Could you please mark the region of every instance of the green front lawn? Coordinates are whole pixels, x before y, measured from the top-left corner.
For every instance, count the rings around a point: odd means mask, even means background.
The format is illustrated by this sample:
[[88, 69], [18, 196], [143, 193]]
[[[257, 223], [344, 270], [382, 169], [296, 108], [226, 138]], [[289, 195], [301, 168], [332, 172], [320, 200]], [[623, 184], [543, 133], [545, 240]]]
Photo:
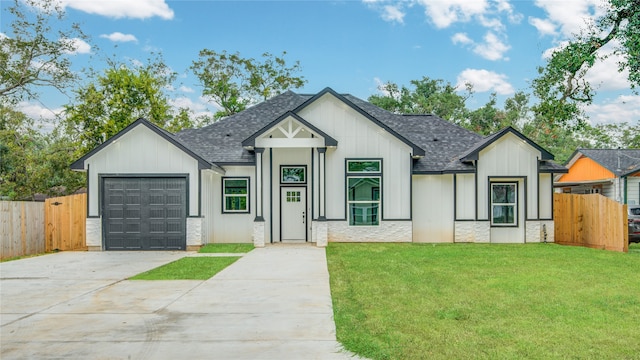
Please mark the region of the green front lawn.
[[199, 253], [246, 253], [254, 249], [254, 245], [251, 243], [216, 243], [214, 244], [208, 244], [202, 247], [199, 251]]
[[640, 252], [621, 253], [551, 244], [504, 245], [458, 244], [437, 245], [427, 244], [349, 244], [329, 243], [327, 254], [338, 340], [349, 350], [371, 359], [624, 359], [639, 358], [640, 348]]
[[241, 257], [185, 257], [178, 260], [137, 275], [128, 279], [132, 280], [205, 280], [210, 278], [240, 258]]

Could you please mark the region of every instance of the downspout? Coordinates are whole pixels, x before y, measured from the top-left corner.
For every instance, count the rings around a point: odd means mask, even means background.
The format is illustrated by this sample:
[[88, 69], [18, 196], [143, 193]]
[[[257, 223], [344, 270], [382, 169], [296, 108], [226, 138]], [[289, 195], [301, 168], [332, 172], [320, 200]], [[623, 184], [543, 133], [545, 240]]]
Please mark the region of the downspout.
[[624, 203], [622, 204], [626, 204], [628, 203], [628, 199], [627, 194], [628, 194], [627, 189], [628, 184], [627, 181], [628, 180], [627, 176], [625, 176], [623, 177], [624, 181], [624, 187], [623, 185], [624, 191], [623, 197], [624, 199]]

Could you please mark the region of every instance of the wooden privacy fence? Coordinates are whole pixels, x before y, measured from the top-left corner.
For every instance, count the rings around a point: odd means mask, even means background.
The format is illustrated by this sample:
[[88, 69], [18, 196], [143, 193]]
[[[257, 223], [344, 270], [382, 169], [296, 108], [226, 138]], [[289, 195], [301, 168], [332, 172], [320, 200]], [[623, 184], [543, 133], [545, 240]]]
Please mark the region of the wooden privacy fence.
[[554, 216], [555, 242], [559, 244], [582, 246], [622, 252], [628, 252], [627, 206], [610, 199], [599, 194], [554, 194]]
[[85, 230], [86, 208], [86, 194], [73, 195], [48, 199], [44, 202], [0, 201], [0, 259], [36, 254], [59, 250], [86, 250], [86, 234]]
[[46, 251], [63, 250], [86, 250], [86, 237], [85, 224], [87, 204], [87, 199], [86, 194], [77, 194], [68, 196], [46, 199], [44, 207], [44, 217], [46, 240]]
[[40, 202], [8, 201], [0, 201], [0, 259], [5, 259], [20, 256], [41, 253], [45, 252], [45, 238], [44, 203]]

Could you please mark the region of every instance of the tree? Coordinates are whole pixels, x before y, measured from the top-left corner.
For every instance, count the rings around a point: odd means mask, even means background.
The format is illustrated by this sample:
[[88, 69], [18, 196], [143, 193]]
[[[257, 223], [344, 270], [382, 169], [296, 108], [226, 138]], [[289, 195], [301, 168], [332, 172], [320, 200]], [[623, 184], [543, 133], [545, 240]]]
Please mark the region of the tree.
[[202, 94], [208, 97], [222, 109], [215, 115], [215, 119], [235, 114], [260, 101], [265, 100], [281, 92], [302, 87], [305, 83], [304, 77], [295, 75], [301, 69], [298, 61], [289, 67], [284, 60], [285, 51], [279, 58], [269, 53], [263, 53], [263, 62], [250, 58], [242, 58], [239, 53], [230, 54], [225, 51], [219, 53], [208, 49], [202, 49], [199, 54], [199, 59], [193, 62], [190, 68], [199, 79], [203, 87]]
[[588, 135], [592, 142], [594, 148], [636, 148], [636, 149], [640, 148], [640, 124], [632, 125], [626, 122], [620, 123], [599, 124], [593, 127], [589, 126], [588, 129]]
[[71, 65], [68, 55], [76, 50], [74, 39], [87, 39], [75, 23], [69, 30], [54, 31], [49, 22], [63, 20], [65, 15], [57, 1], [14, 0], [14, 4], [5, 10], [15, 18], [11, 23], [5, 36], [0, 35], [0, 101], [5, 103], [38, 97], [37, 88], [45, 86], [54, 88], [63, 91], [77, 80], [78, 76], [70, 69]]
[[[75, 137], [81, 151], [86, 152], [99, 145], [137, 119], [142, 117], [162, 127], [172, 118], [172, 110], [163, 89], [171, 84], [175, 78], [175, 73], [171, 72], [161, 59], [156, 59], [145, 66], [131, 67], [111, 61], [108, 68], [101, 74], [95, 75], [95, 81], [77, 90], [75, 103], [65, 106], [67, 117], [65, 121], [67, 128], [67, 133]], [[183, 123], [179, 126], [191, 125]], [[175, 126], [172, 130], [178, 130]]]
[[467, 110], [465, 104], [466, 100], [472, 95], [472, 87], [468, 84], [463, 95], [458, 94], [458, 89], [450, 83], [440, 79], [431, 79], [426, 76], [419, 80], [413, 80], [410, 82], [414, 89], [412, 90], [404, 86], [400, 88], [396, 83], [388, 82], [379, 86], [379, 90], [385, 95], [373, 95], [368, 98], [368, 101], [377, 106], [392, 112], [410, 114], [434, 114], [449, 121], [459, 124], [463, 123], [467, 115]]
[[67, 138], [61, 136], [55, 131], [49, 134], [41, 132], [35, 124], [34, 120], [29, 118], [24, 114], [4, 105], [0, 105], [0, 194], [11, 200], [33, 200], [35, 194], [58, 195], [73, 193], [85, 184], [85, 178], [84, 174], [71, 171], [68, 165], [74, 160], [75, 148]]
[[585, 74], [596, 62], [609, 56], [601, 50], [607, 44], [615, 46], [613, 54], [620, 55], [622, 59], [618, 65], [620, 72], [626, 68], [629, 72], [628, 79], [633, 89], [640, 85], [640, 0], [608, 0], [608, 5], [604, 14], [593, 22], [582, 34], [577, 35], [565, 46], [557, 50], [553, 53], [545, 66], [538, 69], [539, 75], [532, 83], [534, 93], [541, 102], [534, 107], [534, 112], [554, 125], [579, 127], [585, 124], [585, 116], [579, 105], [591, 103], [595, 94], [594, 89], [585, 78]]

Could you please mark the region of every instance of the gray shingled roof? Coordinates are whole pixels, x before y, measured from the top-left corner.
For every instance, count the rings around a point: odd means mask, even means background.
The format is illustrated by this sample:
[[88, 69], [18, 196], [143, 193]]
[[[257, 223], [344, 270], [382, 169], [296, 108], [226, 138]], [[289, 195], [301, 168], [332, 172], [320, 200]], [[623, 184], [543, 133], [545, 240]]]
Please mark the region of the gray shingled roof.
[[[405, 139], [417, 147], [425, 151], [425, 156], [414, 161], [413, 173], [444, 173], [473, 171], [473, 165], [459, 160], [462, 155], [486, 138], [433, 115], [405, 115], [392, 113], [351, 95], [345, 94], [340, 96]], [[176, 139], [210, 162], [220, 165], [255, 163], [254, 153], [243, 148], [242, 142], [288, 111], [293, 111], [315, 96], [289, 91], [200, 129], [185, 130], [175, 135]], [[542, 164], [550, 170], [556, 169], [563, 173], [567, 169], [549, 161], [548, 165]]]
[[403, 115], [391, 113], [372, 104], [347, 94], [345, 97], [366, 112], [375, 117], [425, 150], [425, 156], [414, 163], [414, 173], [433, 173], [464, 171], [474, 169], [471, 165], [458, 161], [459, 155], [466, 149], [480, 140], [482, 136], [433, 115]]
[[577, 153], [580, 153], [595, 161], [613, 173], [618, 177], [628, 175], [640, 171], [640, 149], [578, 149], [569, 159], [573, 159]]
[[241, 142], [280, 116], [304, 103], [309, 97], [298, 95], [291, 90], [249, 108], [239, 113], [232, 115], [200, 129], [183, 131], [174, 135], [181, 141], [188, 144], [192, 150], [211, 162], [221, 165], [230, 164], [255, 163], [254, 153], [244, 149]]

